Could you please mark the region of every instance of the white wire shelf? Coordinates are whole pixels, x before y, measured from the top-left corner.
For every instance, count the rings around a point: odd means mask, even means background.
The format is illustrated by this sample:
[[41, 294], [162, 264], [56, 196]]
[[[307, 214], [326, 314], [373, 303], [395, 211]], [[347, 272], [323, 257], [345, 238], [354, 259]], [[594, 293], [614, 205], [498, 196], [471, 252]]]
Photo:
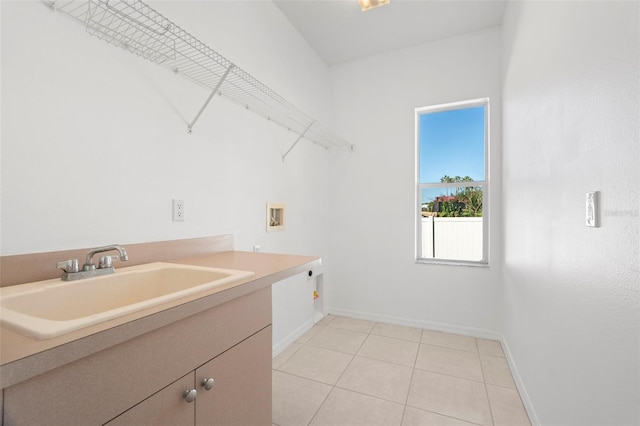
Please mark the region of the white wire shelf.
[[210, 96], [188, 128], [189, 133], [213, 96], [217, 94], [242, 106], [296, 133], [299, 137], [284, 155], [283, 159], [302, 137], [327, 149], [353, 146], [344, 139], [307, 115], [274, 91], [149, 6], [139, 0], [130, 1], [118, 0], [51, 0], [50, 4], [55, 11], [67, 14], [84, 25], [88, 33], [103, 40], [165, 67], [211, 91]]

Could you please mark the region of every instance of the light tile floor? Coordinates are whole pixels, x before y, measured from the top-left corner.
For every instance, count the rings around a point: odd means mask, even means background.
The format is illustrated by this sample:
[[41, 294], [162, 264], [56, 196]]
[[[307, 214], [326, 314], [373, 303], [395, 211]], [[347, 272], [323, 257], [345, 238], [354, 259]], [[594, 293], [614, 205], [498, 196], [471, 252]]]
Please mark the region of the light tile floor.
[[273, 424], [279, 426], [349, 426], [353, 425], [382, 426], [482, 425], [511, 426], [530, 425], [499, 342], [458, 335], [328, 315], [303, 336], [273, 359]]

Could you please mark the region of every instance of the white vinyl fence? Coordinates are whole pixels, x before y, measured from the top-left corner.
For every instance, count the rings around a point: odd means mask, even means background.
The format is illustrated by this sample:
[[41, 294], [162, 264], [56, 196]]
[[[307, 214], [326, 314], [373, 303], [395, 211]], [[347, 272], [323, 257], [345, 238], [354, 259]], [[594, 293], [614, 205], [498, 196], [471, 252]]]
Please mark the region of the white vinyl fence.
[[422, 217], [422, 258], [431, 258], [478, 261], [482, 259], [483, 237], [483, 217]]

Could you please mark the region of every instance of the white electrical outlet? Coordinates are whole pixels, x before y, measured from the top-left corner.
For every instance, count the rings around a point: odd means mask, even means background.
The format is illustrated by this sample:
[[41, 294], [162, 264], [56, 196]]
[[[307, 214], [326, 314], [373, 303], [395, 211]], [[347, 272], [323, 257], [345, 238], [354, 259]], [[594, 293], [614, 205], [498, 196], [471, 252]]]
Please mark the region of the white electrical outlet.
[[173, 208], [173, 216], [172, 214], [173, 221], [184, 221], [185, 219], [185, 211], [184, 200], [182, 199], [174, 199], [172, 200]]

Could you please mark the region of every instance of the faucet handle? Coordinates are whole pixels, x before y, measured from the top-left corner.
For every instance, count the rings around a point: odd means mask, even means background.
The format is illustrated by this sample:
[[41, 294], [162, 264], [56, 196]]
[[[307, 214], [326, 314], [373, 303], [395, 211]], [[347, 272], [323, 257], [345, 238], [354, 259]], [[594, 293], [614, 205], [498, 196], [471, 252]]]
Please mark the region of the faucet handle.
[[71, 260], [61, 261], [57, 263], [57, 269], [60, 269], [67, 273], [75, 273], [79, 271], [79, 264], [77, 259], [69, 259]]
[[98, 270], [99, 269], [109, 268], [113, 267], [113, 261], [117, 260], [120, 258], [117, 256], [101, 256], [99, 262]]

